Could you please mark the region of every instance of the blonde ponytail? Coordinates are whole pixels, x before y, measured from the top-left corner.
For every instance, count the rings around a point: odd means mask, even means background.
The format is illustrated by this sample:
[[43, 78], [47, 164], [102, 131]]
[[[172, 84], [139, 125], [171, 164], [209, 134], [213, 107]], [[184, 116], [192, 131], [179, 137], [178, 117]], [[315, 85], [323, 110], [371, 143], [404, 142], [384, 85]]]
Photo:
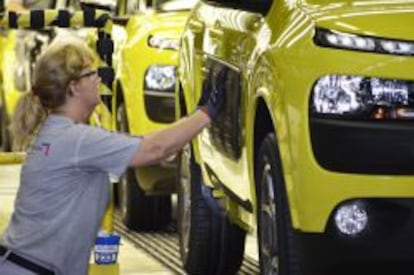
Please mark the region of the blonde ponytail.
[[38, 96], [37, 96], [32, 92], [27, 92], [20, 98], [18, 102], [11, 122], [10, 129], [13, 141], [12, 148], [13, 151], [25, 151], [30, 144], [38, 128], [41, 124], [45, 118], [47, 114], [44, 108], [41, 104]]

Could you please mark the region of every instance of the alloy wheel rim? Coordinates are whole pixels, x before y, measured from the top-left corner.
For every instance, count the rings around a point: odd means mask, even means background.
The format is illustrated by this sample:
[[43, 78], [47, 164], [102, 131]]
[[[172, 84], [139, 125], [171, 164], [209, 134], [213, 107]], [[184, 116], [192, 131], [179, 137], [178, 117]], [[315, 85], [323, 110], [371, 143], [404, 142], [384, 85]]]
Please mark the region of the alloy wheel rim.
[[[120, 196], [121, 198], [120, 202], [121, 204], [121, 215], [124, 219], [126, 217], [127, 209], [127, 202], [128, 198], [127, 185], [128, 184], [127, 179], [127, 175], [125, 174], [120, 178], [121, 192]], [[117, 115], [116, 120], [118, 128], [121, 132], [127, 132], [127, 128], [125, 119], [124, 118], [124, 108], [120, 106], [117, 110]], [[128, 174], [128, 171], [124, 172]]]
[[261, 241], [261, 252], [264, 270], [264, 274], [279, 274], [279, 261], [278, 252], [279, 248], [277, 236], [277, 213], [275, 201], [275, 193], [273, 179], [271, 172], [271, 166], [267, 161], [262, 171], [261, 186], [260, 216], [261, 215], [260, 237]]
[[182, 214], [182, 220], [180, 226], [180, 228], [182, 243], [181, 245], [184, 252], [184, 257], [186, 258], [189, 251], [190, 234], [191, 226], [191, 180], [190, 161], [191, 153], [189, 145], [186, 145], [182, 152], [181, 162], [180, 169], [180, 180], [179, 180], [181, 192], [181, 198], [182, 202], [180, 211]]
[[126, 217], [127, 209], [127, 199], [128, 195], [127, 188], [127, 184], [126, 175], [125, 175], [123, 176], [122, 176], [120, 181], [121, 189], [121, 216], [125, 218]]

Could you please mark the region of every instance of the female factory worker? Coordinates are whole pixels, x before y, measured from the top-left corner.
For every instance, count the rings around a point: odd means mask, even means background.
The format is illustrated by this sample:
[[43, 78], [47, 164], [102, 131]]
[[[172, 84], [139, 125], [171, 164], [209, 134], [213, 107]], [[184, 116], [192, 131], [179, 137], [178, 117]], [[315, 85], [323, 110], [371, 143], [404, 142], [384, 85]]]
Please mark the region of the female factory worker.
[[[28, 137], [31, 133], [36, 133], [28, 149], [27, 157], [21, 172], [21, 182], [15, 202], [15, 208], [9, 224], [0, 241], [0, 275], [51, 274], [79, 275], [87, 274], [90, 252], [100, 226], [110, 195], [109, 173], [119, 176], [130, 166], [138, 166], [154, 164], [176, 152], [192, 139], [218, 115], [223, 105], [224, 95], [222, 81], [218, 81], [213, 90], [203, 89], [202, 99], [204, 103], [191, 115], [177, 122], [168, 128], [141, 138], [107, 131], [84, 124], [100, 101], [98, 90], [100, 79], [92, 67], [93, 56], [86, 46], [78, 41], [53, 43], [38, 60], [35, 70], [33, 92], [26, 95], [17, 109], [15, 127], [16, 138]], [[224, 72], [219, 74], [219, 78], [226, 77]]]

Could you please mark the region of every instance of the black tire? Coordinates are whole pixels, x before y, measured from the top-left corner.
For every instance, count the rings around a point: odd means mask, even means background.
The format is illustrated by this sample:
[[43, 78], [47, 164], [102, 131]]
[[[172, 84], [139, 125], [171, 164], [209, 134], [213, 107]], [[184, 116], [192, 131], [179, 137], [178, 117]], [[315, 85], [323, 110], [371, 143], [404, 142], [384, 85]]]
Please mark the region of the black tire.
[[211, 196], [211, 191], [202, 184], [201, 173], [200, 167], [194, 162], [190, 146], [188, 144], [181, 153], [179, 165], [178, 202], [178, 225], [180, 249], [181, 256], [184, 268], [189, 274], [204, 274], [208, 275], [235, 274], [240, 267], [243, 258], [245, 237], [245, 233], [243, 230], [229, 222], [215, 200]]
[[0, 116], [0, 150], [4, 152], [10, 152], [11, 150], [11, 138], [9, 129], [9, 125], [5, 108], [4, 106], [1, 107]]
[[272, 133], [267, 135], [262, 143], [258, 156], [258, 162], [256, 168], [256, 178], [257, 196], [259, 253], [261, 274], [270, 275], [301, 275], [298, 251], [292, 228], [284, 180], [277, 142], [275, 134]]
[[[121, 214], [121, 218], [124, 224], [130, 229], [137, 231], [143, 231], [164, 230], [170, 225], [172, 216], [171, 195], [154, 196], [147, 196], [141, 188], [138, 183], [133, 169], [128, 169], [124, 175], [122, 176], [118, 185], [118, 200]], [[128, 132], [128, 124], [124, 105], [121, 105], [117, 111], [117, 122], [118, 130], [125, 132]]]

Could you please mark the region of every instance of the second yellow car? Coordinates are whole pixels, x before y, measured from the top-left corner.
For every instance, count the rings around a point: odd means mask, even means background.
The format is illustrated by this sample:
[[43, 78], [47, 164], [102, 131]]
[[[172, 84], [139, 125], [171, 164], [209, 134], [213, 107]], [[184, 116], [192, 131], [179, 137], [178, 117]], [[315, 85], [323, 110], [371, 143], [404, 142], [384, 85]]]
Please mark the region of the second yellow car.
[[[195, 5], [196, 1], [146, 1], [126, 0], [120, 7], [119, 13], [128, 19], [126, 26], [127, 39], [120, 52], [120, 60], [117, 69], [116, 104], [118, 129], [134, 135], [143, 135], [163, 128], [175, 120], [175, 110], [174, 93], [176, 78], [179, 42], [180, 37], [191, 8]], [[119, 193], [122, 218], [125, 224], [130, 228], [138, 230], [163, 229], [170, 224], [172, 212], [171, 205], [171, 194], [175, 191], [176, 157], [174, 156], [158, 165], [154, 166], [128, 170], [125, 176], [121, 179]]]

